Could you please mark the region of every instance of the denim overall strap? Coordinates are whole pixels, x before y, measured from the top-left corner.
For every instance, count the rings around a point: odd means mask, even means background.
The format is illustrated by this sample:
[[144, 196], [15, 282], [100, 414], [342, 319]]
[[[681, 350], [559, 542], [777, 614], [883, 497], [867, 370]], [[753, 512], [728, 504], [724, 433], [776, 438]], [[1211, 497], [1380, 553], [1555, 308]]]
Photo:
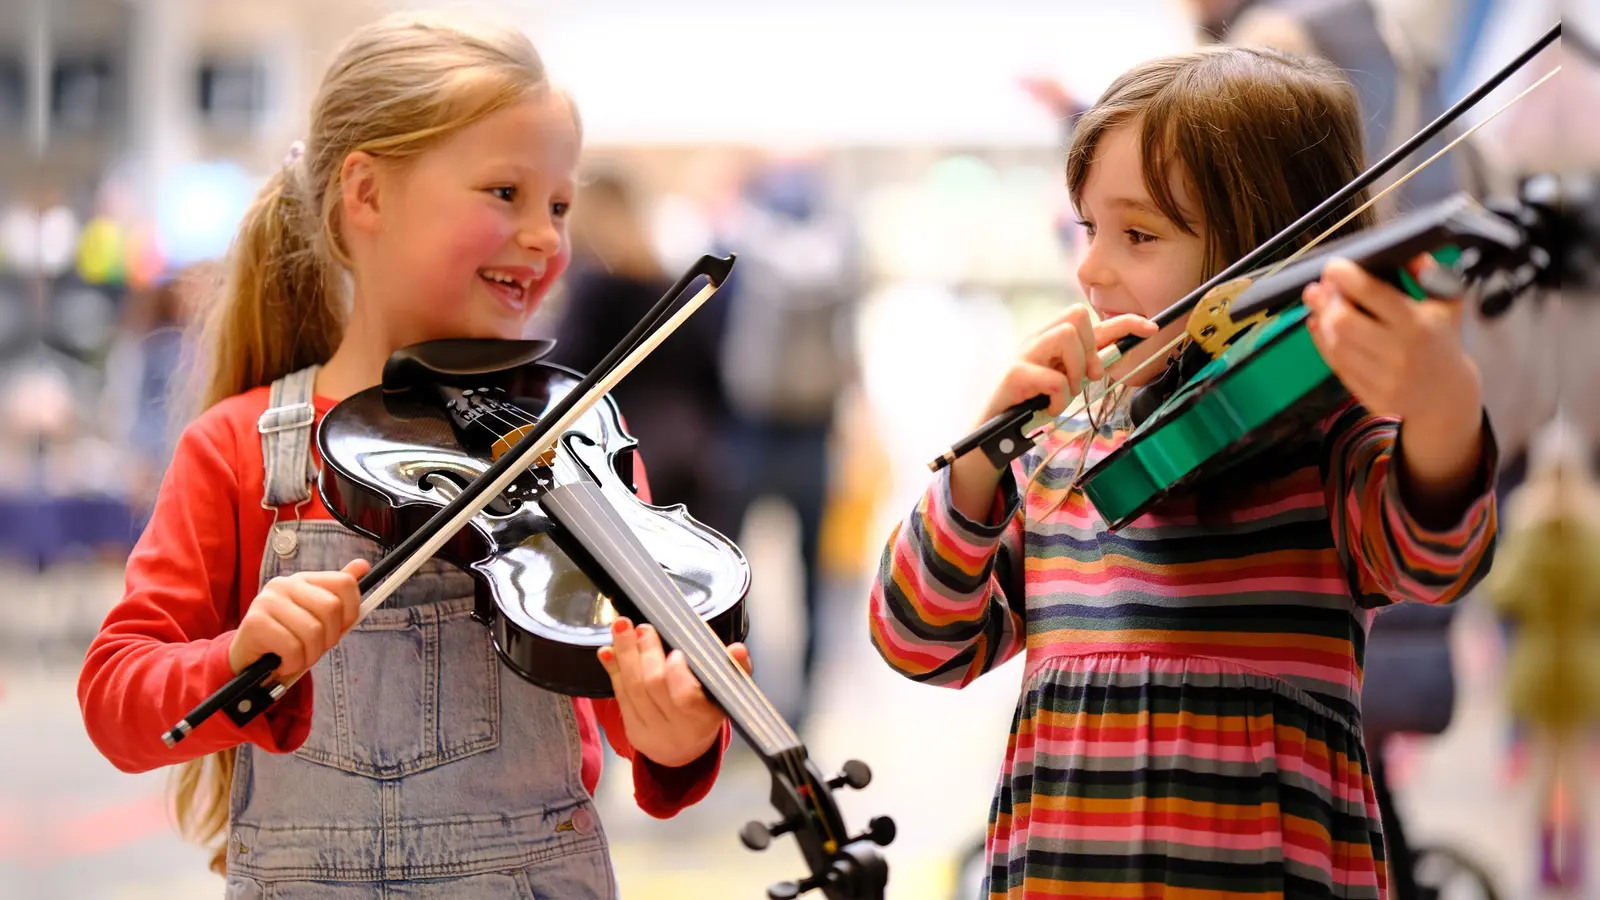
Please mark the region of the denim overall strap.
[[[433, 558], [327, 652], [311, 669], [312, 725], [306, 741], [291, 754], [264, 753], [249, 744], [239, 747], [232, 788], [226, 890], [227, 900], [375, 900], [403, 896], [420, 900], [546, 900], [615, 900], [617, 891], [604, 831], [581, 777], [581, 737], [571, 698], [537, 688], [512, 674], [499, 660], [486, 628], [472, 617], [477, 582], [458, 567]], [[277, 511], [308, 502], [312, 427], [294, 412], [295, 404], [309, 401], [312, 375], [297, 372], [275, 385], [261, 433], [268, 478], [261, 502]], [[291, 546], [262, 553], [260, 582], [305, 571], [337, 570], [354, 558], [377, 559], [382, 548], [333, 520], [314, 518], [294, 523]]]
[[[261, 436], [265, 469], [263, 507], [274, 511], [274, 524], [269, 533], [269, 548], [282, 556], [292, 555], [296, 547], [301, 510], [311, 497], [311, 486], [317, 476], [311, 448], [315, 421], [314, 393], [315, 377], [320, 367], [314, 365], [285, 376], [272, 384], [269, 396], [269, 407], [258, 419], [257, 429]], [[294, 504], [295, 520], [293, 525], [279, 522], [279, 507]]]

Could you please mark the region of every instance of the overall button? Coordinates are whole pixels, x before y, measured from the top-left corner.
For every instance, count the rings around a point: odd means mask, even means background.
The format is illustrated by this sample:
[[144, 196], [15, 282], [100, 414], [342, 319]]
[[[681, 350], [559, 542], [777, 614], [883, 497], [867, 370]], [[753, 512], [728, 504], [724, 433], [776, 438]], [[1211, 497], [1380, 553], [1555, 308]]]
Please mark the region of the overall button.
[[574, 828], [578, 833], [586, 836], [594, 833], [595, 827], [594, 814], [587, 807], [576, 809], [573, 815], [571, 821]]

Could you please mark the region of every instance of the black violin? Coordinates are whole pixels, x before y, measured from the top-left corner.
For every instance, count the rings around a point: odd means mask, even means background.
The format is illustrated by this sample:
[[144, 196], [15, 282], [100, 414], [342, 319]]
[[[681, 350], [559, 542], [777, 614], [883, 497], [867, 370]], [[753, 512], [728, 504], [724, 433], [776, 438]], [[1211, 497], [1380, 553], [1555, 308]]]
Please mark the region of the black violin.
[[[539, 361], [554, 345], [549, 341], [454, 340], [425, 343], [397, 351], [386, 365], [383, 383], [345, 399], [326, 415], [316, 435], [323, 464], [320, 492], [329, 512], [347, 527], [391, 548], [413, 533], [503, 455], [581, 381], [578, 373]], [[499, 657], [518, 675], [542, 687], [573, 696], [609, 697], [612, 686], [595, 653], [611, 642], [610, 623], [620, 615], [614, 601], [625, 597], [614, 585], [597, 582], [584, 548], [543, 509], [542, 496], [556, 485], [554, 449], [521, 474], [439, 550], [438, 555], [473, 575], [477, 587], [475, 617], [489, 626]], [[742, 640], [748, 631], [744, 600], [752, 579], [746, 558], [733, 542], [693, 518], [683, 506], [653, 507], [637, 498], [633, 477], [637, 441], [625, 430], [615, 401], [606, 394], [559, 437], [560, 455], [582, 470], [676, 583], [678, 590], [724, 644]]]
[[[691, 670], [772, 773], [771, 801], [782, 817], [773, 826], [751, 821], [740, 833], [747, 848], [765, 850], [774, 835], [793, 834], [812, 873], [798, 882], [781, 882], [767, 891], [770, 898], [792, 898], [816, 889], [830, 900], [881, 900], [888, 869], [877, 848], [895, 837], [894, 821], [877, 816], [864, 834], [850, 835], [831, 793], [841, 787], [864, 788], [872, 777], [867, 765], [851, 760], [835, 778], [823, 779], [798, 738], [724, 647], [745, 634], [749, 566], [735, 544], [695, 520], [681, 507], [653, 507], [638, 500], [632, 478], [635, 442], [607, 392], [725, 281], [734, 261], [706, 256], [696, 263], [595, 369], [583, 376], [539, 361], [551, 344], [538, 341], [441, 341], [405, 348], [390, 357], [380, 385], [345, 399], [325, 416], [317, 435], [324, 463], [319, 488], [331, 515], [389, 548], [360, 582], [363, 617], [435, 553], [471, 572], [478, 587], [475, 614], [490, 627], [498, 654], [514, 672], [541, 686], [572, 695], [607, 696], [611, 688], [595, 654], [609, 639], [607, 625], [619, 612], [653, 624], [669, 647], [682, 651]], [[162, 736], [171, 747], [219, 709], [240, 726], [259, 715], [288, 690], [270, 678], [282, 661], [266, 653]], [[711, 283], [657, 328], [672, 301], [702, 275]]]

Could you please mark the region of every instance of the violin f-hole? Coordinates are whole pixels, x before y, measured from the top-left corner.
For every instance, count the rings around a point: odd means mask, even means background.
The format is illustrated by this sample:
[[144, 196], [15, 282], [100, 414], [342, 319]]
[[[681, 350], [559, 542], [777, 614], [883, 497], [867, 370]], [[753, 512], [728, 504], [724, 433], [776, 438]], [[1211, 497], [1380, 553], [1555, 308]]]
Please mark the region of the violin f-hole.
[[[419, 480], [419, 489], [437, 493], [444, 505], [454, 500], [465, 488], [464, 479], [457, 473], [441, 470], [431, 470]], [[522, 499], [501, 494], [491, 501], [484, 510], [494, 516], [508, 516], [514, 514], [522, 504]], [[514, 483], [508, 488], [508, 492], [516, 491], [518, 485]]]
[[[635, 477], [636, 469], [635, 448], [627, 447], [613, 454], [612, 463], [613, 473], [631, 493], [637, 494], [639, 489]], [[574, 432], [563, 436], [568, 449], [567, 458], [586, 472], [592, 480], [602, 481], [601, 473], [595, 472], [587, 459], [573, 449], [578, 444], [597, 449], [604, 449], [585, 434]]]

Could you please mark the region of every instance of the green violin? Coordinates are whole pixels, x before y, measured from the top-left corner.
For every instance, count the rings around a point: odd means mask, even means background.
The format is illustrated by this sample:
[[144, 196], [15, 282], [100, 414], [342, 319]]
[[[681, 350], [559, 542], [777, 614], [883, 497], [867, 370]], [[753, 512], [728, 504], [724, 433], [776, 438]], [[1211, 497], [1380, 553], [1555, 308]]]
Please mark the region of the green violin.
[[[1203, 298], [1188, 324], [1189, 336], [1213, 357], [1140, 422], [1124, 443], [1086, 471], [1079, 483], [1112, 532], [1141, 516], [1169, 493], [1207, 479], [1306, 428], [1332, 412], [1349, 396], [1314, 345], [1300, 298], [1305, 286], [1319, 278], [1325, 262], [1334, 255], [1348, 258], [1416, 298], [1459, 295], [1465, 282], [1524, 259], [1532, 243], [1528, 230], [1463, 194], [1416, 212], [1385, 226], [1345, 238], [1258, 280], [1248, 275], [1219, 286]], [[1440, 264], [1419, 282], [1405, 268], [1407, 261], [1427, 252]]]

